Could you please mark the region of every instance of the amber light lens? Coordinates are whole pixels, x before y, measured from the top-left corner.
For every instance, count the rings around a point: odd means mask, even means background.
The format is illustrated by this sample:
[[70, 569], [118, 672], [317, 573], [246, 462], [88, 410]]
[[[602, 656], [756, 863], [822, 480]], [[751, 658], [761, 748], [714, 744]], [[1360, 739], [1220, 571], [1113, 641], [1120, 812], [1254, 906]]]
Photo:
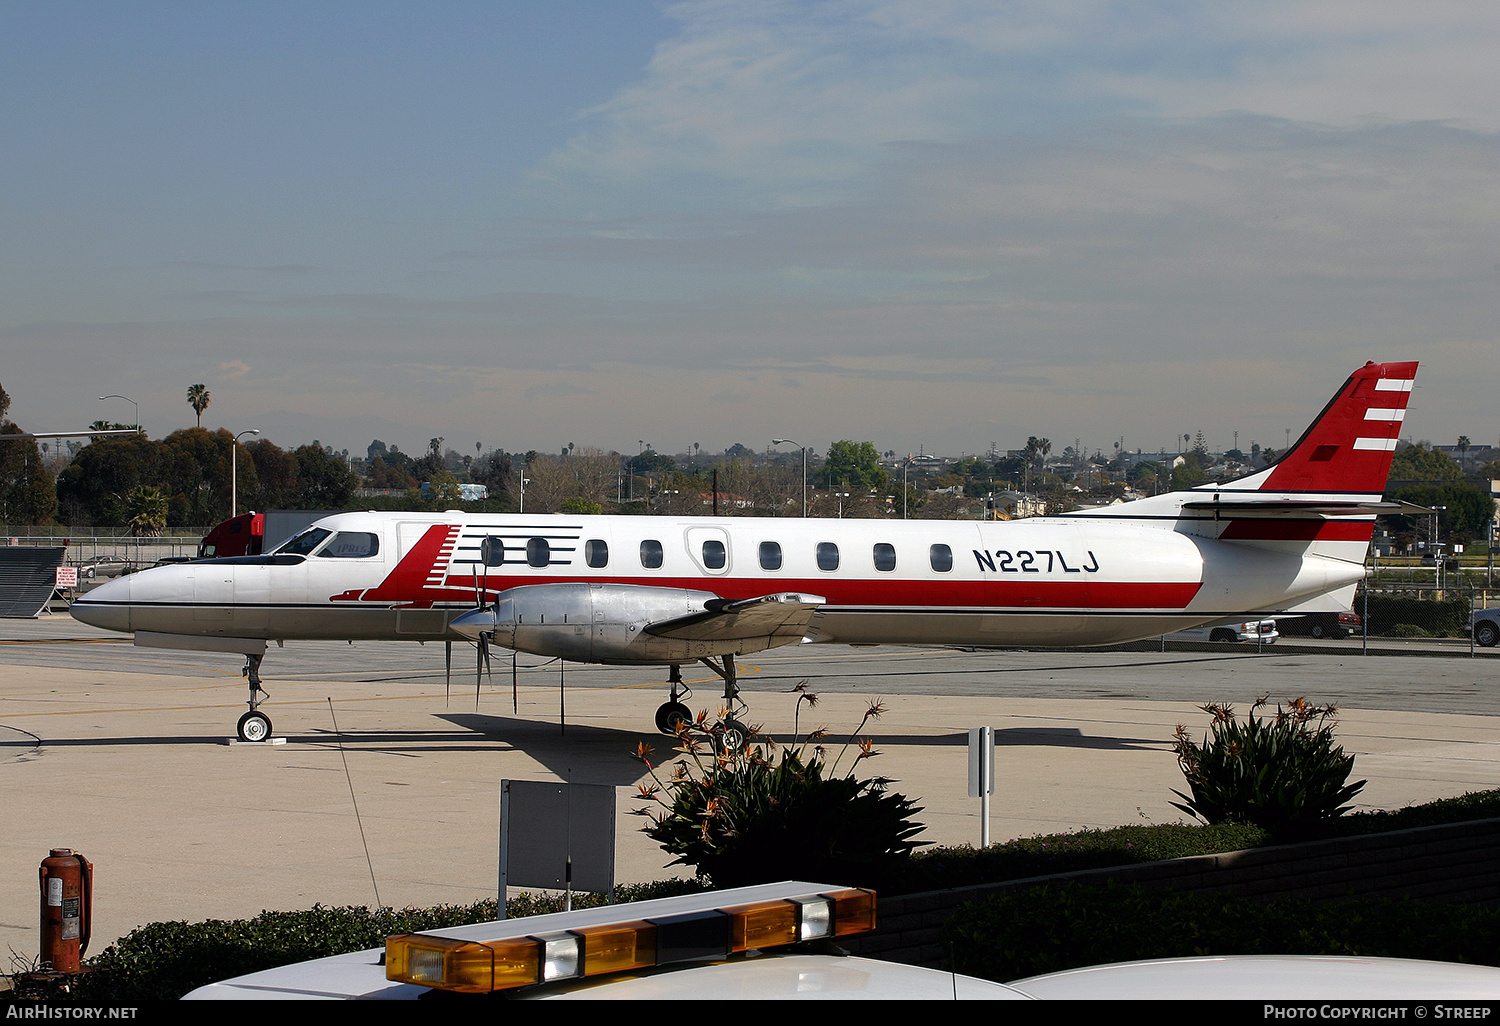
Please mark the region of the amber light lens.
[[826, 895], [834, 901], [835, 936], [844, 936], [873, 931], [876, 927], [876, 896], [874, 891], [863, 889], [847, 889]]
[[585, 928], [574, 931], [583, 941], [583, 971], [585, 976], [642, 968], [654, 965], [656, 960], [656, 929], [645, 921]]
[[780, 900], [772, 902], [724, 908], [730, 917], [730, 949], [736, 952], [795, 943], [798, 939], [798, 907], [792, 902]]

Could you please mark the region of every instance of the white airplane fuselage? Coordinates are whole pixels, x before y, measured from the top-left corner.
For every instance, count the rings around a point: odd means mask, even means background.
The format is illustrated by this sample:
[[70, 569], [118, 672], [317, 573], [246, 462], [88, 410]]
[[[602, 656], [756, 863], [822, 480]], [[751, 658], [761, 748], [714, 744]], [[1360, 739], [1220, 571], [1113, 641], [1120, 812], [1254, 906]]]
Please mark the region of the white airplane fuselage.
[[[129, 575], [93, 591], [73, 607], [77, 618], [107, 629], [165, 635], [255, 639], [455, 639], [449, 620], [515, 587], [575, 583], [705, 592], [730, 600], [783, 592], [810, 593], [824, 600], [812, 617], [805, 640], [860, 644], [1084, 646], [1118, 643], [1257, 612], [1286, 609], [1353, 586], [1362, 576], [1363, 565], [1314, 551], [1281, 551], [1274, 540], [1227, 540], [1191, 530], [1196, 521], [1161, 522], [1069, 517], [993, 522], [397, 513], [364, 512], [329, 516], [313, 527], [330, 532], [323, 551], [195, 561]], [[332, 539], [356, 538], [359, 546], [334, 555]]]

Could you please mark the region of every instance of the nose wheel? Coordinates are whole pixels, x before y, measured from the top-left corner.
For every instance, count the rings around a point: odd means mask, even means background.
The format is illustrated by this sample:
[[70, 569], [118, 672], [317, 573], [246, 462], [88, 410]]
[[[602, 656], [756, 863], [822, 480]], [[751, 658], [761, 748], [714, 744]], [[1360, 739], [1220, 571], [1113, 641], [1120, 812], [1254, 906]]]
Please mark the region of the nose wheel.
[[254, 743], [266, 741], [270, 737], [272, 730], [272, 723], [268, 716], [258, 711], [251, 711], [242, 715], [237, 724], [237, 735], [241, 741]]
[[242, 715], [238, 721], [236, 730], [238, 738], [243, 742], [255, 743], [268, 741], [272, 732], [272, 722], [267, 715], [259, 711], [258, 706], [264, 698], [269, 698], [269, 694], [260, 687], [261, 682], [258, 672], [263, 656], [254, 654], [248, 654], [241, 674], [248, 679], [249, 695], [248, 703], [250, 711]]

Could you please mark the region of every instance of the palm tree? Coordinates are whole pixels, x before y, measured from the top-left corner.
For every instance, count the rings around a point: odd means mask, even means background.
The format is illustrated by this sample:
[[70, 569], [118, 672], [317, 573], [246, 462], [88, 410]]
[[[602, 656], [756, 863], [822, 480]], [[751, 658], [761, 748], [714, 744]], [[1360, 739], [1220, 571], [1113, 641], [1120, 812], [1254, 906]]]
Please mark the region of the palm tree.
[[191, 386], [187, 391], [187, 402], [194, 410], [197, 416], [198, 426], [201, 427], [201, 415], [211, 401], [210, 393], [204, 384], [199, 383]]
[[160, 487], [142, 485], [133, 490], [126, 498], [125, 514], [133, 536], [160, 536], [166, 526], [170, 499]]

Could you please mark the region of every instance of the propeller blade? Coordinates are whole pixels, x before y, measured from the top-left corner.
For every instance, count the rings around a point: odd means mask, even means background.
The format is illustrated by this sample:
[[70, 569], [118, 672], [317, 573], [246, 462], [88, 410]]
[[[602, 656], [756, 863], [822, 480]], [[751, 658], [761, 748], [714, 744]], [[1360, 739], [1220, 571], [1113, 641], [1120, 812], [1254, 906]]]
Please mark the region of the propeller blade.
[[477, 638], [476, 695], [476, 712], [478, 708], [481, 677], [486, 674], [492, 676], [489, 648], [489, 634], [480, 631]]

